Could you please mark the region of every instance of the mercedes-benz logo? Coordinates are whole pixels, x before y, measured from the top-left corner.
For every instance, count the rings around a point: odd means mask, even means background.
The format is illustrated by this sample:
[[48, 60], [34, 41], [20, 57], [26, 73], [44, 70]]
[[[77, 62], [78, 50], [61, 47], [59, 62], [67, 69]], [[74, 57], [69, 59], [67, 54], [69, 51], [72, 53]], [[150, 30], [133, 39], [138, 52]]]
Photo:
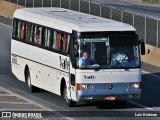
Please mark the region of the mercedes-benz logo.
[[108, 87], [110, 90], [113, 89], [113, 85], [109, 85]]

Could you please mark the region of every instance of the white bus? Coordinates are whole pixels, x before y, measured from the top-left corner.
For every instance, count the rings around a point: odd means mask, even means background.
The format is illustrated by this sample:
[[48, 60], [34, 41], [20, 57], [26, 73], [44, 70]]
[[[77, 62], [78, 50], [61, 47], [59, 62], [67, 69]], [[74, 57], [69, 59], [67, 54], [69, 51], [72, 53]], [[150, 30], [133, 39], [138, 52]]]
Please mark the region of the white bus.
[[43, 89], [64, 97], [65, 101], [68, 106], [74, 106], [78, 102], [103, 101], [112, 100], [117, 102], [123, 104], [128, 100], [139, 100], [141, 93], [141, 89], [140, 85], [141, 81], [141, 70], [140, 47], [141, 44], [141, 54], [144, 54], [144, 42], [140, 42], [136, 33], [136, 30], [130, 25], [103, 18], [69, 10], [61, 8], [23, 8], [15, 11], [13, 18], [13, 27], [11, 47], [11, 65], [13, 74], [20, 80], [26, 82], [28, 87], [29, 92], [33, 92], [37, 88]]

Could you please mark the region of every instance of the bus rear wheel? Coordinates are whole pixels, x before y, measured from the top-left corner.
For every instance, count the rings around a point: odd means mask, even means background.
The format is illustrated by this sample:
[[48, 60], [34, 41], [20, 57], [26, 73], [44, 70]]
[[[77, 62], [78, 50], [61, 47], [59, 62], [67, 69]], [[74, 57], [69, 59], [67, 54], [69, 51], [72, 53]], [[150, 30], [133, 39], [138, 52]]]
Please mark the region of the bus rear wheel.
[[75, 102], [68, 98], [67, 89], [66, 85], [64, 86], [63, 95], [66, 105], [69, 107], [71, 107], [75, 106], [76, 102]]
[[25, 77], [26, 75], [26, 81], [28, 89], [28, 92], [33, 93], [31, 92], [35, 92], [35, 88], [32, 84], [31, 81], [30, 72], [27, 70]]

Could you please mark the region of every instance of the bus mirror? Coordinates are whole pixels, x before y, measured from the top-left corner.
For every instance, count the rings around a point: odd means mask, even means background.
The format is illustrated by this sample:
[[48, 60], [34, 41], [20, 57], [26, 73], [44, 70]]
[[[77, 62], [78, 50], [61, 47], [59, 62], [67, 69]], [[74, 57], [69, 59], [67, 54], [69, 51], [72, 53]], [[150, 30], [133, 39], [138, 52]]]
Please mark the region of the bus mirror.
[[73, 41], [74, 40], [78, 39], [76, 38], [78, 37], [72, 34]]
[[145, 55], [145, 44], [143, 40], [140, 41], [141, 45], [141, 55]]
[[73, 39], [77, 39], [77, 31], [73, 30], [72, 33], [72, 37]]

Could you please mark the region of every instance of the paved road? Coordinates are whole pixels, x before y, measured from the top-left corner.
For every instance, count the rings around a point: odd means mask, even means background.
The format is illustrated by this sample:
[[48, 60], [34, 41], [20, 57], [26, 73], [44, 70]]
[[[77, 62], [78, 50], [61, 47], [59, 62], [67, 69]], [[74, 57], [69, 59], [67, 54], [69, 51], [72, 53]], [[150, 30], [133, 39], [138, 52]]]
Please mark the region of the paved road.
[[[63, 119], [81, 119], [88, 120], [88, 119], [97, 120], [96, 116], [97, 116], [102, 112], [100, 111], [105, 111], [105, 116], [108, 110], [114, 112], [114, 114], [118, 114], [123, 116], [128, 116], [131, 114], [130, 113], [126, 111], [135, 111], [134, 115], [137, 111], [148, 111], [148, 110], [152, 111], [156, 110], [160, 111], [160, 97], [159, 93], [160, 89], [159, 84], [160, 86], [160, 77], [155, 75], [151, 75], [150, 73], [144, 73], [142, 77], [143, 90], [142, 91], [142, 97], [139, 103], [128, 101], [127, 105], [123, 107], [118, 106], [117, 107], [115, 103], [97, 103], [89, 104], [83, 103], [79, 104], [75, 107], [69, 108], [65, 106], [64, 101], [61, 97], [49, 92], [43, 91], [31, 94], [28, 93], [27, 90], [26, 84], [17, 80], [10, 70], [10, 46], [11, 42], [10, 40], [11, 28], [0, 24], [0, 91], [1, 93], [1, 89], [5, 91], [7, 90], [9, 94], [12, 90], [11, 94], [14, 93], [24, 100], [25, 101], [31, 101], [32, 104], [38, 107], [38, 109], [44, 108], [49, 109], [53, 111], [71, 111], [69, 112], [62, 113], [68, 115], [72, 117], [66, 118], [66, 116], [65, 115]], [[113, 117], [109, 119], [115, 120], [118, 119], [127, 120], [131, 120], [136, 118], [127, 117], [123, 118], [121, 117], [119, 118]], [[137, 117], [136, 119], [141, 120], [150, 120], [151, 118], [144, 117], [142, 118]], [[90, 113], [86, 111], [95, 111], [91, 113], [90, 114], [95, 117], [84, 117], [86, 116]], [[24, 103], [23, 109], [26, 109], [30, 107], [26, 106], [31, 104], [27, 104]], [[102, 116], [97, 119], [105, 120], [107, 118]], [[72, 118], [76, 115], [80, 115], [81, 117], [76, 118]], [[0, 104], [1, 109], [2, 111], [5, 107]], [[153, 118], [151, 119], [156, 120], [160, 119], [160, 118]], [[83, 113], [75, 112], [77, 111], [84, 111]], [[18, 101], [23, 104], [22, 100]], [[9, 102], [9, 98], [5, 100]], [[0, 96], [0, 102], [2, 98]], [[11, 107], [11, 104], [7, 104]], [[7, 108], [10, 110], [12, 108]], [[23, 108], [19, 108], [20, 110]]]
[[[133, 1], [131, 0], [90, 0], [94, 2], [100, 3], [106, 6], [110, 6], [125, 10], [129, 10], [130, 11], [144, 14], [159, 18], [160, 18], [160, 5], [154, 5], [141, 3], [133, 2], [127, 2], [129, 1]], [[85, 0], [87, 1], [89, 0]]]

